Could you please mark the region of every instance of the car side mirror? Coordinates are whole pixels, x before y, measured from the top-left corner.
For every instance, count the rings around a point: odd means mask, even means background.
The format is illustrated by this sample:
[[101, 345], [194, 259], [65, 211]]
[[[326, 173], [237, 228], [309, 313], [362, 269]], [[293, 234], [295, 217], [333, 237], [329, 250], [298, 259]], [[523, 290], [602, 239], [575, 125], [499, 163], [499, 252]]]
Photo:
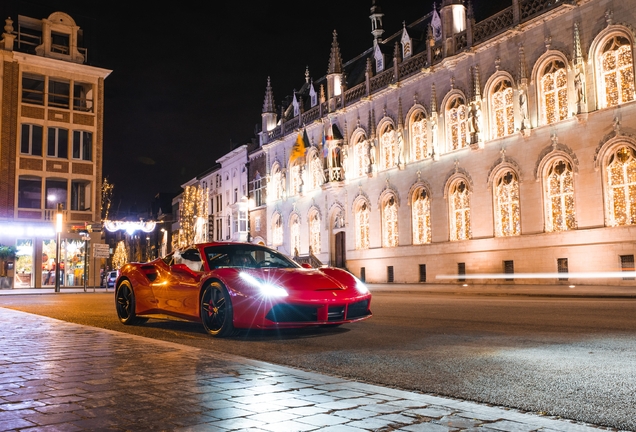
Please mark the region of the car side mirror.
[[301, 267], [308, 269], [312, 269], [313, 267], [308, 263], [303, 263], [302, 262]]

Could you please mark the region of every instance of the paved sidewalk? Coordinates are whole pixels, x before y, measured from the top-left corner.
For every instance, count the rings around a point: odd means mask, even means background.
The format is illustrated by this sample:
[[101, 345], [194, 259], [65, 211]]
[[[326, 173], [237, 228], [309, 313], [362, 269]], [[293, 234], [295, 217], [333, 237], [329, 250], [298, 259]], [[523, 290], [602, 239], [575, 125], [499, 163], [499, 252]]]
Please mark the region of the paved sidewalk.
[[0, 430], [39, 431], [135, 431], [158, 430], [181, 431], [223, 431], [232, 430], [282, 432], [305, 431], [353, 432], [360, 431], [565, 431], [596, 431], [601, 429], [594, 426], [463, 401], [375, 386], [219, 353], [211, 356], [209, 351], [117, 332], [69, 323], [0, 307]]

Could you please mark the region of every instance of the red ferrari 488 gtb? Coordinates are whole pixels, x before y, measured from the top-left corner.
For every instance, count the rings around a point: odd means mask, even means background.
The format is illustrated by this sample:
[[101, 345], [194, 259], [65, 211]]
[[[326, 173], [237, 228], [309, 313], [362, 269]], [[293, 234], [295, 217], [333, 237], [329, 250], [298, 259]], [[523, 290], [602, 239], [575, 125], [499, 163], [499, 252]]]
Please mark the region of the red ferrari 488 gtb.
[[117, 315], [123, 324], [140, 324], [147, 321], [150, 315], [167, 315], [191, 321], [200, 322], [209, 334], [220, 337], [233, 335], [238, 329], [296, 328], [310, 326], [335, 326], [367, 319], [372, 315], [370, 308], [371, 295], [364, 283], [348, 272], [338, 268], [324, 267], [315, 269], [302, 266], [275, 250], [255, 244], [226, 242], [197, 244], [147, 263], [128, 263], [122, 268], [116, 283], [115, 295]]

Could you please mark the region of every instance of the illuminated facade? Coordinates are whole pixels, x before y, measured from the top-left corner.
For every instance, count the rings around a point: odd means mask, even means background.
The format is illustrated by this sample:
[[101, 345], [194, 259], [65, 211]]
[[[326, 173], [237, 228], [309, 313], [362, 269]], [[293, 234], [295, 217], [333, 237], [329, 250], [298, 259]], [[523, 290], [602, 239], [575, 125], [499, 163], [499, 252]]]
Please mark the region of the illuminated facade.
[[[312, 253], [324, 263], [343, 266], [370, 282], [449, 282], [435, 276], [468, 273], [542, 273], [591, 271], [606, 272], [633, 269], [636, 227], [636, 119], [634, 50], [636, 21], [631, 6], [623, 2], [518, 0], [495, 16], [476, 23], [471, 10], [456, 0], [443, 0], [440, 8], [385, 38], [380, 7], [374, 2], [371, 15], [373, 39], [367, 50], [350, 62], [343, 62], [334, 31], [327, 75], [313, 81], [307, 70], [304, 84], [283, 107], [274, 105], [271, 82], [268, 78], [259, 142], [266, 159], [267, 211], [267, 244], [291, 255]], [[291, 148], [301, 130], [306, 129], [311, 145], [303, 160], [290, 161]], [[566, 283], [631, 284], [623, 278], [570, 281]], [[519, 279], [512, 283], [553, 283], [557, 280]], [[441, 29], [430, 26], [435, 13], [441, 15]]]
[[59, 205], [64, 217], [59, 261], [62, 271], [61, 286], [83, 285], [85, 236], [80, 235], [81, 229], [101, 222], [100, 210], [102, 177], [103, 107], [104, 81], [111, 71], [87, 65], [87, 50], [82, 47], [82, 31], [71, 16], [57, 11], [43, 20], [20, 16], [16, 21], [6, 20], [0, 44], [0, 104], [2, 108], [0, 119], [0, 244], [17, 246], [18, 252], [12, 271], [11, 287], [30, 287], [53, 286], [55, 281], [51, 271], [56, 259], [56, 237], [53, 220]]

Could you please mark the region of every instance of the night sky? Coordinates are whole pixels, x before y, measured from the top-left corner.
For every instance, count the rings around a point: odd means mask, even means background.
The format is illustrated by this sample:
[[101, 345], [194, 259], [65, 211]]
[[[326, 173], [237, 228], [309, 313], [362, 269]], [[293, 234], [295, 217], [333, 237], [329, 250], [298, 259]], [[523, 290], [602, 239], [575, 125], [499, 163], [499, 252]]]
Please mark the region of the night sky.
[[[0, 6], [3, 19], [10, 15], [17, 24], [17, 14], [43, 19], [56, 10], [72, 16], [84, 32], [89, 64], [114, 71], [105, 81], [104, 175], [114, 186], [112, 210], [121, 214], [146, 211], [159, 192], [179, 192], [182, 184], [212, 167], [216, 160], [237, 145], [245, 144], [255, 137], [255, 126], [259, 124], [266, 84], [270, 75], [276, 104], [303, 85], [306, 66], [315, 81], [327, 72], [333, 30], [337, 30], [342, 56], [345, 62], [372, 46], [370, 14], [371, 0], [325, 0], [313, 2], [253, 1], [202, 2], [184, 1], [171, 2], [171, 7], [161, 7], [157, 1], [90, 1], [84, 0], [30, 1], [4, 0]], [[401, 30], [403, 21], [410, 23], [431, 11], [434, 3], [408, 0], [377, 0], [384, 14], [385, 38]], [[477, 22], [510, 5], [512, 0], [472, 0]]]

